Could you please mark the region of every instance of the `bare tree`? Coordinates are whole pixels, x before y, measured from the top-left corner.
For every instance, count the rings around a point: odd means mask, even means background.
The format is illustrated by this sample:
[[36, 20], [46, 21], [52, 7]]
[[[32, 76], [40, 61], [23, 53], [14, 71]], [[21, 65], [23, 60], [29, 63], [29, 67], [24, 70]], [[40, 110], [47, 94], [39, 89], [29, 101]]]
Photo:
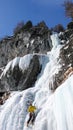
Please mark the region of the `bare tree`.
[[63, 5], [65, 9], [65, 13], [66, 17], [71, 18], [73, 22], [73, 2], [70, 0], [65, 0]]

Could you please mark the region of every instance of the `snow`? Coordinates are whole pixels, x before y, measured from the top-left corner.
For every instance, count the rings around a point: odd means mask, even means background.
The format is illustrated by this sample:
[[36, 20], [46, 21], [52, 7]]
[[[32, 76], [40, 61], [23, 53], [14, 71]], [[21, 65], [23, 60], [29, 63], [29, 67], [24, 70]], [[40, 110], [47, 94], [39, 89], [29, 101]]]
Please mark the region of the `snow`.
[[[54, 80], [53, 77], [60, 69], [61, 66], [59, 64], [57, 60], [61, 47], [62, 46], [57, 44], [59, 44], [59, 39], [57, 42], [57, 36], [55, 35], [53, 36], [52, 37], [52, 41], [55, 37], [55, 41], [53, 41], [53, 46], [54, 45], [56, 45], [52, 48], [51, 52], [48, 52], [47, 55], [41, 55], [39, 58], [40, 64], [42, 65], [42, 69], [41, 73], [38, 77], [36, 82], [33, 88], [30, 88], [21, 92], [13, 92], [10, 97], [5, 103], [4, 105], [0, 107], [0, 130], [41, 130], [73, 130], [73, 75], [72, 75], [60, 86], [54, 91], [56, 92], [51, 92], [49, 88], [49, 80]], [[6, 73], [9, 68], [12, 67], [12, 69], [17, 64], [19, 64], [20, 67], [23, 71], [26, 67], [26, 63], [28, 67], [29, 66], [30, 60], [33, 56], [33, 54], [31, 55], [26, 55], [26, 57], [18, 58], [14, 59], [13, 61], [9, 62], [9, 64], [6, 68], [4, 73]], [[33, 126], [31, 124], [28, 128], [26, 124], [29, 117], [28, 114], [27, 109], [29, 105], [30, 102], [32, 102], [36, 107], [37, 108], [36, 113], [36, 117], [35, 122]], [[24, 64], [25, 62], [25, 66]]]
[[66, 46], [65, 48], [64, 46], [64, 50], [65, 50], [70, 46]]
[[60, 40], [62, 41], [60, 42], [64, 44], [66, 41], [64, 40]]
[[58, 34], [59, 36], [64, 35], [64, 32], [61, 32]]
[[68, 67], [71, 67], [72, 65], [73, 64], [69, 64]]
[[26, 44], [27, 48], [29, 47], [29, 43]]
[[31, 45], [33, 45], [34, 41], [34, 39], [31, 40]]
[[69, 44], [69, 40], [67, 40], [66, 44]]

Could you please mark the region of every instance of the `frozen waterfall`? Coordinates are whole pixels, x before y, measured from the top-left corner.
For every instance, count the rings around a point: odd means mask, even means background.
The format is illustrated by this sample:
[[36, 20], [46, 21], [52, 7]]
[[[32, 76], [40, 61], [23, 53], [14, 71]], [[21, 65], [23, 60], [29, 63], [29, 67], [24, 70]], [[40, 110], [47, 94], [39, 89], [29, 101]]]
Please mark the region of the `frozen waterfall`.
[[[61, 86], [59, 86], [54, 93], [50, 91], [49, 86], [49, 80], [53, 81], [53, 75], [57, 73], [61, 67], [57, 61], [58, 56], [60, 51], [61, 45], [59, 45], [60, 41], [57, 34], [55, 36], [55, 34], [51, 36], [51, 37], [53, 45], [53, 49], [45, 55], [39, 55], [40, 64], [42, 64], [42, 70], [38, 77], [37, 76], [37, 80], [33, 88], [30, 88], [21, 92], [13, 92], [10, 97], [5, 103], [4, 105], [0, 106], [0, 130], [41, 130], [73, 130], [73, 89], [73, 75], [66, 80]], [[37, 108], [36, 113], [36, 117], [34, 125], [32, 126], [27, 127], [26, 124], [28, 117], [27, 107], [28, 107], [30, 101], [32, 101], [34, 105], [35, 104]], [[16, 64], [15, 59], [14, 62], [10, 62], [10, 66], [13, 66], [18, 63], [18, 64], [20, 65], [20, 69], [22, 65], [24, 71], [23, 60], [26, 59], [25, 60], [25, 64], [27, 59], [28, 58], [21, 58], [24, 59], [22, 60], [18, 59]], [[30, 57], [31, 59], [33, 55], [33, 53], [31, 57], [29, 54], [28, 60], [29, 59], [28, 63], [27, 63], [29, 67]], [[4, 69], [5, 74], [9, 67], [9, 64], [5, 71]], [[21, 64], [18, 62], [21, 61]]]

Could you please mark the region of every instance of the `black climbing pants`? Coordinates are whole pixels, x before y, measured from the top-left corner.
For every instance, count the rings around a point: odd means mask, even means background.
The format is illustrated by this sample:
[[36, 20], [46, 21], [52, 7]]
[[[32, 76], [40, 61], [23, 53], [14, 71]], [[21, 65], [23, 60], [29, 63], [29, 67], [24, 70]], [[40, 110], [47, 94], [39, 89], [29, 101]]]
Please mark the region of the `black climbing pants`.
[[35, 113], [29, 113], [29, 118], [27, 122], [28, 125], [29, 123], [30, 121], [33, 125], [35, 118]]

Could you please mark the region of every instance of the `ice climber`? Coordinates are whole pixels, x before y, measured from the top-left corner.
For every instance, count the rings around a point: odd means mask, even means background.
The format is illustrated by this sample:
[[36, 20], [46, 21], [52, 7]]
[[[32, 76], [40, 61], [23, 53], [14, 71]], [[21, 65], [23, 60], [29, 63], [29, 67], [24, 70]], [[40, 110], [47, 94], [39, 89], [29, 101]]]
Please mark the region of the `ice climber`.
[[27, 127], [30, 122], [33, 126], [35, 119], [35, 115], [36, 107], [34, 106], [30, 103], [29, 108], [28, 106], [29, 118], [27, 122]]

